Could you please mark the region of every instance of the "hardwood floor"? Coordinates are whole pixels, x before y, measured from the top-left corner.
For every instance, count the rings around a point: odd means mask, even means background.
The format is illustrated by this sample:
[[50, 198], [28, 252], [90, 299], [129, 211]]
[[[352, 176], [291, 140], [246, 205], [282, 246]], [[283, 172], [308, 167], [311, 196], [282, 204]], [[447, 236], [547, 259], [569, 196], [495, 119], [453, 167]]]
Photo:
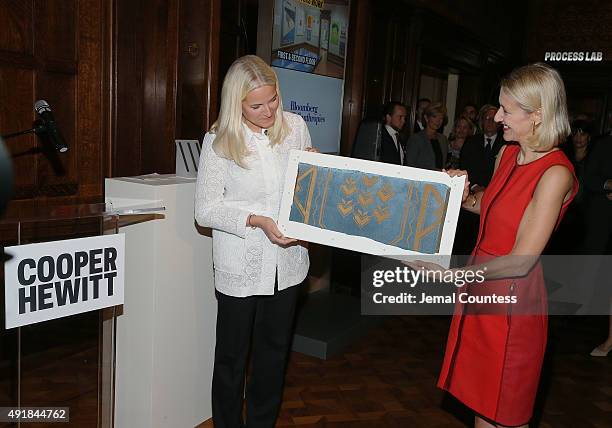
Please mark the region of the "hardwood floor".
[[[296, 353], [291, 354], [287, 375], [283, 404], [276, 427], [322, 427], [337, 428], [428, 427], [447, 428], [471, 426], [472, 414], [435, 387], [446, 339], [449, 317], [391, 317], [341, 354], [326, 361]], [[552, 317], [550, 321], [549, 350], [542, 377], [541, 390], [532, 427], [551, 428], [612, 428], [612, 355], [606, 358], [589, 357], [589, 352], [606, 335], [607, 321], [606, 317]], [[22, 367], [25, 374], [22, 393], [28, 403], [71, 407], [71, 422], [60, 426], [95, 427], [97, 418], [97, 342], [85, 340], [75, 345], [67, 342], [41, 354], [32, 352]], [[0, 401], [6, 403], [10, 380], [5, 371], [0, 383]], [[212, 421], [206, 421], [199, 428], [212, 428]], [[30, 424], [37, 427], [60, 425], [54, 424]], [[90, 327], [83, 330], [83, 337], [89, 336]], [[84, 328], [84, 320], [79, 320], [79, 327]]]
[[[340, 355], [325, 361], [295, 353], [291, 355], [287, 375], [283, 404], [276, 427], [326, 427], [331, 428], [426, 427], [450, 428], [471, 426], [473, 416], [467, 409], [435, 387], [450, 319], [446, 317], [392, 317]], [[606, 334], [607, 319], [603, 317], [554, 317], [550, 319], [549, 351], [542, 377], [541, 388], [532, 427], [551, 428], [612, 428], [612, 355], [607, 358], [591, 358], [588, 353]], [[199, 427], [213, 427], [210, 420]]]

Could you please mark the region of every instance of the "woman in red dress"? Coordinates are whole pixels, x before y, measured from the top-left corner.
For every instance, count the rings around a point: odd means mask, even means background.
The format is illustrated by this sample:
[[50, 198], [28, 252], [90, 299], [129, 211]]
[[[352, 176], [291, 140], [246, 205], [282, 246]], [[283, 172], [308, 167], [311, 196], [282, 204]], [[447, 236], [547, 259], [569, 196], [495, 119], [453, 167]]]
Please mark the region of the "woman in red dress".
[[[475, 411], [475, 427], [527, 427], [531, 417], [546, 345], [547, 329], [547, 306], [543, 275], [538, 258], [576, 193], [577, 183], [571, 163], [557, 146], [571, 132], [568, 120], [564, 84], [557, 71], [544, 64], [533, 64], [516, 69], [502, 81], [499, 98], [500, 106], [494, 119], [503, 124], [504, 139], [510, 143], [501, 150], [497, 158], [494, 176], [485, 191], [474, 194], [464, 193], [463, 208], [480, 215], [480, 228], [470, 270], [486, 268], [486, 284], [472, 293], [515, 297], [517, 303], [505, 304], [490, 312], [490, 306], [458, 304], [450, 328], [444, 360], [438, 385]], [[452, 175], [464, 175], [464, 171], [448, 171]]]

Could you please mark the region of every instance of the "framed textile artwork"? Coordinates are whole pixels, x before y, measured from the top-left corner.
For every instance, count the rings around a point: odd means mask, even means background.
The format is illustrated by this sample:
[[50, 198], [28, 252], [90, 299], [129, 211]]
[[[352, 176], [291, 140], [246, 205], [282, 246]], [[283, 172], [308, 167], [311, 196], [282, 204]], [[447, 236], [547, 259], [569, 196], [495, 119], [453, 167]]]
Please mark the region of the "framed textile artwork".
[[282, 233], [289, 237], [364, 253], [403, 259], [419, 259], [413, 256], [427, 256], [427, 260], [448, 266], [453, 245], [464, 185], [465, 177], [450, 177], [446, 173], [345, 157], [294, 150], [290, 153], [278, 224]]

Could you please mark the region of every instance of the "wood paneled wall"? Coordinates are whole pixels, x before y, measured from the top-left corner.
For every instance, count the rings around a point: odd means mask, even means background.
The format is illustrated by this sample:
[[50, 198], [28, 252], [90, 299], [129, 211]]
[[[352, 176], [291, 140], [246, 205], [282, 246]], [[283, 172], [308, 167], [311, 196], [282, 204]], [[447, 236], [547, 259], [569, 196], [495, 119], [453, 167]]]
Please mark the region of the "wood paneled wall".
[[63, 155], [52, 151], [46, 155], [39, 150], [41, 140], [33, 135], [20, 136], [6, 141], [7, 148], [13, 157], [16, 191], [9, 209], [17, 210], [21, 207], [103, 201], [104, 177], [175, 172], [175, 138], [197, 139], [216, 117], [217, 73], [221, 0], [3, 0], [0, 5], [0, 133], [4, 135], [31, 128], [36, 118], [33, 106], [36, 100], [43, 99], [49, 103], [70, 150]]
[[109, 176], [126, 176], [153, 173], [171, 173], [175, 171], [175, 139], [199, 139], [215, 118], [216, 112], [218, 41], [220, 0], [143, 0], [123, 1], [115, 0], [113, 32], [116, 36], [114, 46], [114, 65], [115, 89], [113, 93], [113, 130], [112, 155]]
[[108, 2], [103, 0], [5, 0], [0, 3], [0, 117], [0, 133], [7, 134], [31, 128], [36, 117], [33, 106], [36, 100], [43, 99], [49, 103], [61, 131], [71, 150], [63, 154], [51, 151], [47, 157], [40, 149], [42, 140], [32, 134], [7, 140], [6, 145], [13, 158], [15, 177], [15, 199], [8, 209], [40, 205], [69, 203], [76, 201], [91, 202], [101, 200], [104, 173], [105, 145], [107, 138], [108, 113], [107, 30]]

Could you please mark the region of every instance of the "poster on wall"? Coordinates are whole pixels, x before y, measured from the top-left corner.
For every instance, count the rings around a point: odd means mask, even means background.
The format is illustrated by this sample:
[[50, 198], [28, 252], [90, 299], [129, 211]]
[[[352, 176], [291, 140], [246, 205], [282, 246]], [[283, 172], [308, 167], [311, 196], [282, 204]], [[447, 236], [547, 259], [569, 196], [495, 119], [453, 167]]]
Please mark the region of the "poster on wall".
[[282, 33], [281, 46], [290, 45], [294, 44], [295, 40], [295, 7], [288, 1], [284, 1], [282, 11], [283, 14], [282, 19]]
[[274, 0], [274, 12], [271, 54], [271, 64], [279, 77], [284, 108], [302, 116], [308, 125], [314, 146], [326, 153], [337, 153], [339, 149], [347, 39], [349, 20], [349, 0], [339, 0], [329, 3], [324, 0]]
[[305, 16], [304, 11], [302, 8], [298, 8], [296, 12], [297, 12], [296, 23], [296, 37], [299, 37], [304, 36]]

